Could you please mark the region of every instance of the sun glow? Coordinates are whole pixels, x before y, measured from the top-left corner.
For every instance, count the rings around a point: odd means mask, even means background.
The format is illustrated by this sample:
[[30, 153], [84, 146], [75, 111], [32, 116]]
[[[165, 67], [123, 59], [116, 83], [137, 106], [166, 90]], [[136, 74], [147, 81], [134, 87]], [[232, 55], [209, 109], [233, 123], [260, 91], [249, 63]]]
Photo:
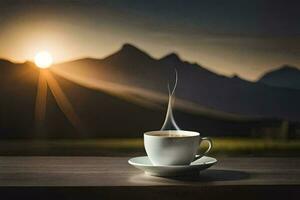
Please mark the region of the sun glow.
[[46, 51], [42, 51], [44, 52], [38, 52], [35, 56], [34, 61], [37, 67], [42, 68], [46, 68], [50, 67], [53, 62], [53, 58], [52, 58], [51, 54]]

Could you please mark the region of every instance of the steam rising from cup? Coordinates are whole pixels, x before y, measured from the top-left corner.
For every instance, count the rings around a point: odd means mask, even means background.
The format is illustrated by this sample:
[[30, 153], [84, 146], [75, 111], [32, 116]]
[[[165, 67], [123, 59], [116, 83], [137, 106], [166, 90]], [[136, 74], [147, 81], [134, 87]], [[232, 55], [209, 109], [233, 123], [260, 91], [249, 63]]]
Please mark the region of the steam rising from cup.
[[169, 95], [167, 111], [164, 123], [161, 129], [162, 131], [165, 130], [181, 130], [177, 124], [174, 118], [173, 113], [173, 107], [175, 99], [175, 91], [177, 86], [178, 76], [177, 70], [175, 68], [175, 82], [173, 87], [171, 91], [170, 86], [169, 82], [168, 84], [168, 91]]

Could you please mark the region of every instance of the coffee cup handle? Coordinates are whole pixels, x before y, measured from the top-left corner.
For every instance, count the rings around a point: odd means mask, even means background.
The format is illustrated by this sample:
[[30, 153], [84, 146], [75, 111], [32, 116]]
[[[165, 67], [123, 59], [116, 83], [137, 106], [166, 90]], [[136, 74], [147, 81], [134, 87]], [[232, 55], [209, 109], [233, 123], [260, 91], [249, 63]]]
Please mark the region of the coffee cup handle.
[[202, 142], [205, 141], [207, 142], [209, 146], [208, 147], [208, 148], [205, 152], [200, 155], [196, 155], [194, 161], [202, 157], [203, 156], [207, 155], [210, 151], [212, 149], [213, 145], [211, 138], [207, 137], [203, 137], [200, 144], [200, 146]]

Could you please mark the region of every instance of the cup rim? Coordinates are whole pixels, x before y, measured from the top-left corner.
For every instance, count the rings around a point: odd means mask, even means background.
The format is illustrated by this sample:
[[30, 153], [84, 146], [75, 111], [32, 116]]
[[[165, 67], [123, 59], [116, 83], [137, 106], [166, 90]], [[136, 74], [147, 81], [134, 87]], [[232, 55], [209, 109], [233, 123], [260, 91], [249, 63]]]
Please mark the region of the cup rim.
[[[144, 133], [144, 136], [156, 137], [167, 138], [187, 138], [200, 136], [200, 133], [195, 131], [181, 130], [157, 130], [155, 131], [148, 131]], [[170, 134], [170, 132], [180, 132], [184, 134], [183, 136], [179, 137], [171, 137], [166, 134]], [[163, 133], [164, 131], [166, 135], [161, 135], [162, 131]], [[160, 135], [158, 135], [159, 133]]]

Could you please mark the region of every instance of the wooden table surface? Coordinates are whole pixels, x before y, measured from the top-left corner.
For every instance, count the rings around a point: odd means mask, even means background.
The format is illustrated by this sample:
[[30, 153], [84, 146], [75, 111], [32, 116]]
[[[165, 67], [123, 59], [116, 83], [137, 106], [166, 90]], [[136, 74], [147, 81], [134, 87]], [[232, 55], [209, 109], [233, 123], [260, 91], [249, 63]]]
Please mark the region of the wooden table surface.
[[[127, 163], [128, 158], [124, 157], [0, 157], [0, 194], [4, 194], [9, 196], [19, 198], [19, 195], [43, 195], [47, 193], [54, 195], [56, 199], [62, 195], [68, 194], [74, 197], [100, 196], [107, 195], [110, 197], [129, 197], [134, 194], [137, 197], [153, 199], [153, 197], [179, 199], [182, 197], [188, 198], [205, 197], [212, 199], [222, 197], [222, 195], [241, 196], [245, 199], [270, 197], [271, 194], [274, 198], [284, 198], [287, 194], [290, 199], [300, 199], [300, 158], [266, 158], [262, 157], [256, 158], [250, 157], [236, 158], [224, 158], [218, 159], [218, 163], [209, 169], [201, 172], [199, 176], [171, 178], [151, 177], [134, 168]], [[47, 195], [52, 200], [54, 197]]]

